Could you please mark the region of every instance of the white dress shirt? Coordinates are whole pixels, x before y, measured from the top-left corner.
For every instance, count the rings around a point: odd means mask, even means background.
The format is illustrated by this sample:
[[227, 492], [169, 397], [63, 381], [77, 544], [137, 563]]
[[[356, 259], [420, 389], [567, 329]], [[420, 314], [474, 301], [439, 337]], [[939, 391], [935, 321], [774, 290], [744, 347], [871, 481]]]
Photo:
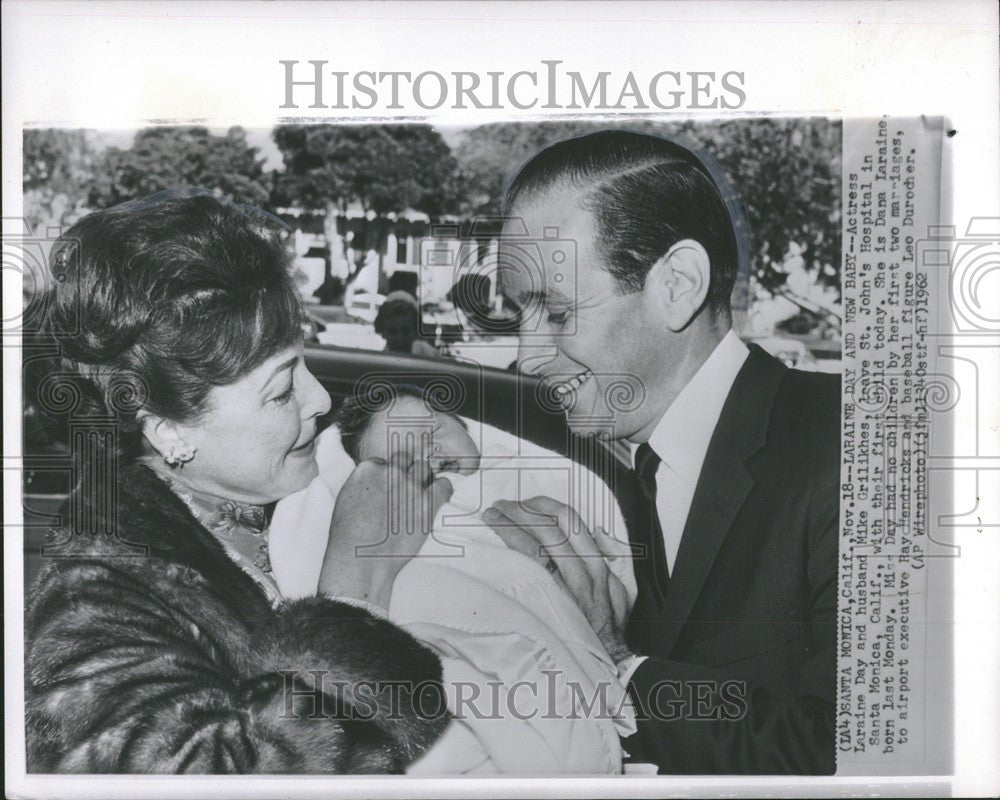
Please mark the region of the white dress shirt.
[[[656, 506], [663, 535], [668, 569], [672, 573], [697, 483], [711, 439], [732, 386], [749, 353], [748, 348], [731, 329], [669, 407], [650, 436], [648, 444], [661, 460], [656, 475]], [[638, 445], [632, 445], [633, 464]]]
[[[650, 436], [648, 444], [661, 460], [656, 475], [656, 507], [663, 535], [668, 570], [672, 574], [696, 487], [713, 433], [718, 423], [726, 399], [740, 370], [749, 354], [749, 349], [731, 329], [669, 407]], [[618, 664], [621, 681], [626, 684], [645, 657], [633, 656]], [[633, 467], [638, 444], [632, 444]]]
[[[625, 522], [611, 489], [596, 475], [569, 460], [491, 426], [467, 419], [470, 436], [479, 444], [483, 460], [476, 475], [453, 477], [454, 494], [439, 512], [433, 533], [395, 580], [389, 610], [347, 596], [334, 597], [403, 626], [441, 656], [446, 695], [454, 712], [468, 696], [468, 685], [475, 688], [472, 706], [487, 712], [493, 702], [518, 712], [477, 715], [466, 708], [422, 759], [408, 768], [408, 774], [573, 773], [620, 773], [622, 766], [621, 738], [635, 733], [635, 717], [623, 684], [619, 693], [614, 685], [619, 670], [578, 607], [547, 570], [517, 550], [511, 550], [479, 520], [478, 513], [495, 501], [544, 494], [577, 506], [586, 525], [624, 534]], [[278, 502], [271, 523], [270, 554], [275, 577], [286, 599], [315, 596], [336, 498], [356, 466], [343, 448], [335, 425], [318, 436], [316, 457], [320, 472], [308, 487]], [[638, 593], [630, 562], [619, 558], [608, 565], [624, 584], [630, 607]], [[579, 698], [600, 698], [601, 703], [588, 712]], [[519, 688], [526, 681], [535, 692]]]

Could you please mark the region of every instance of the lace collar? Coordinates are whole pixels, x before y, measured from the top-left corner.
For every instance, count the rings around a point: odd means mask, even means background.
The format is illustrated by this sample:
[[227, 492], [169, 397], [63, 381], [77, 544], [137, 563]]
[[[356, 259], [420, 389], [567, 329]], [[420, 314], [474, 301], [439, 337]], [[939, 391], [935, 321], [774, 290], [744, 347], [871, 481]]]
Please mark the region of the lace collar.
[[268, 544], [268, 520], [263, 506], [225, 498], [197, 490], [158, 468], [149, 460], [143, 459], [185, 504], [194, 516], [222, 545], [232, 560], [260, 584], [271, 601], [275, 602], [281, 595], [272, 574]]

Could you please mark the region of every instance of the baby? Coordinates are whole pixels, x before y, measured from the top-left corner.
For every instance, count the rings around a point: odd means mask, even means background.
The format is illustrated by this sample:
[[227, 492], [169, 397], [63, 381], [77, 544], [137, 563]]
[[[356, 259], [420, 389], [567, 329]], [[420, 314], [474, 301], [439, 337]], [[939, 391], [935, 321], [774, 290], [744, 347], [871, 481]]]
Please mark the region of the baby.
[[[576, 604], [551, 573], [536, 560], [510, 549], [478, 517], [495, 500], [547, 495], [566, 503], [577, 498], [586, 524], [624, 525], [609, 490], [595, 475], [557, 456], [484, 425], [470, 433], [470, 424], [443, 409], [432, 396], [410, 387], [345, 400], [338, 417], [342, 447], [354, 461], [385, 457], [401, 448], [426, 461], [436, 475], [446, 474], [455, 488], [450, 501], [442, 508], [422, 550], [397, 576], [389, 611], [390, 618], [440, 653], [455, 722], [440, 742], [411, 770], [411, 774], [500, 772], [517, 774], [616, 773], [621, 771], [620, 736], [632, 731], [620, 712], [627, 703], [613, 663]], [[634, 599], [634, 579], [627, 559], [609, 563]], [[604, 516], [586, 512], [604, 503]]]
[[480, 452], [470, 435], [466, 423], [454, 415], [443, 412], [431, 393], [421, 394], [416, 388], [400, 388], [393, 394], [370, 394], [361, 398], [349, 397], [344, 400], [337, 417], [342, 446], [355, 462], [373, 458], [387, 459], [390, 453], [401, 450], [411, 453], [415, 459], [427, 461], [435, 475], [447, 472], [468, 477], [479, 470]]

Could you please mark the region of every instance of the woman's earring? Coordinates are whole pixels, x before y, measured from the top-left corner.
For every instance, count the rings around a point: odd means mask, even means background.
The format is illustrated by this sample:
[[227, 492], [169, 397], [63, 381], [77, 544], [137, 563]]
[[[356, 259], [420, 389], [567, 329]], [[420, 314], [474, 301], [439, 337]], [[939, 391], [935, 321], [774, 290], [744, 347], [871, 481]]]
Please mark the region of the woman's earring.
[[184, 463], [194, 458], [195, 448], [188, 445], [183, 446], [173, 447], [168, 454], [164, 456], [165, 462], [171, 466]]

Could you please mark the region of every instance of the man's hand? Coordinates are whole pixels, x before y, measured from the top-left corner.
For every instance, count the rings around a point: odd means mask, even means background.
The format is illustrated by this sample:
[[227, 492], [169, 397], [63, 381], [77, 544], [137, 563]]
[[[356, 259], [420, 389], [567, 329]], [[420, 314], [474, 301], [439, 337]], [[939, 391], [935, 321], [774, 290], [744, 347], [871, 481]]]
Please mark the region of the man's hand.
[[624, 640], [627, 605], [627, 594], [621, 581], [608, 569], [605, 559], [622, 557], [631, 553], [628, 546], [612, 538], [600, 527], [591, 532], [572, 508], [549, 497], [536, 497], [525, 501], [499, 501], [483, 513], [483, 520], [510, 547], [554, 567], [554, 573], [574, 598], [614, 661], [619, 662], [631, 654]]
[[427, 462], [414, 460], [410, 453], [392, 453], [387, 462], [377, 459], [362, 461], [352, 473], [338, 495], [331, 523], [329, 540], [319, 581], [320, 594], [355, 598], [388, 609], [393, 581], [401, 568], [417, 553], [431, 530], [438, 510], [451, 497], [452, 487], [446, 478], [435, 479]]

